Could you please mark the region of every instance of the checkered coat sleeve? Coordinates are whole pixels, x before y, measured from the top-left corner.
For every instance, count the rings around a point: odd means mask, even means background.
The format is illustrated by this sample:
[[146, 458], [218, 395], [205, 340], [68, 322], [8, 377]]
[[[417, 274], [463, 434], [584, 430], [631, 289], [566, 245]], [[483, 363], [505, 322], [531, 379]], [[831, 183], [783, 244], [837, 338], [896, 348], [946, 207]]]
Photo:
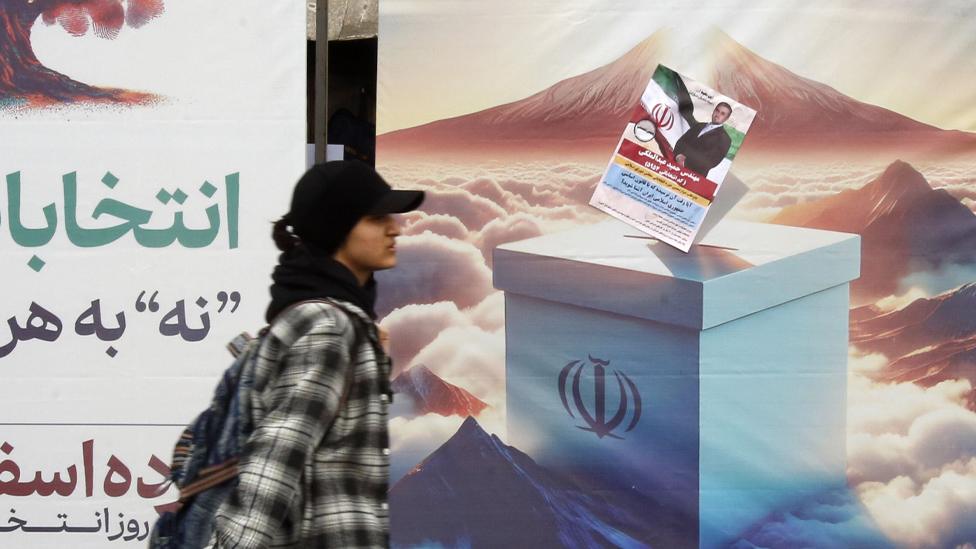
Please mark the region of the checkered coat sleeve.
[[[387, 423], [389, 360], [379, 347], [376, 327], [367, 316], [351, 304], [341, 303], [342, 310], [330, 303], [310, 302], [289, 309], [276, 320], [260, 345], [253, 373], [254, 389], [252, 399], [254, 430], [242, 452], [238, 485], [215, 515], [214, 547], [221, 549], [368, 547], [388, 547], [388, 518], [386, 500], [389, 459]], [[361, 326], [359, 337], [351, 315], [356, 315]]]

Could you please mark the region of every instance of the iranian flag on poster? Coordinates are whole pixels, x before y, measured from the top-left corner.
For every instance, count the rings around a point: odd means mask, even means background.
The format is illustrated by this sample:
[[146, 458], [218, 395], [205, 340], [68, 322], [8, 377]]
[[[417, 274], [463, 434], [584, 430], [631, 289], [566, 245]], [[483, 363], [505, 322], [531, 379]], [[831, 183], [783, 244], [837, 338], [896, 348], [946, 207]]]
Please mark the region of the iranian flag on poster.
[[[673, 161], [673, 146], [689, 127], [688, 122], [679, 114], [682, 106], [679, 102], [686, 93], [681, 93], [679, 86], [680, 79], [677, 74], [663, 67], [659, 66], [642, 94], [639, 108], [635, 110], [632, 121], [635, 125], [635, 136], [647, 143], [652, 139], [659, 150], [659, 154]], [[684, 108], [688, 108], [690, 104], [685, 100]]]
[[660, 240], [688, 252], [712, 203], [757, 112], [707, 86], [659, 64], [621, 136], [613, 156], [589, 203]]

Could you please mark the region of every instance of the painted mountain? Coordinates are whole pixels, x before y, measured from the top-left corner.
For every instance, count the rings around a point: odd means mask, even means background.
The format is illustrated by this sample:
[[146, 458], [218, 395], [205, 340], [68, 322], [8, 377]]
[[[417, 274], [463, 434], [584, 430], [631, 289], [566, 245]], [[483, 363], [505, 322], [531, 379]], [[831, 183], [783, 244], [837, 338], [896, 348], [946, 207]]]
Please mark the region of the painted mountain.
[[770, 220], [774, 223], [854, 233], [862, 235], [861, 276], [852, 286], [852, 295], [857, 303], [897, 293], [899, 280], [911, 272], [953, 263], [960, 264], [976, 261], [976, 215], [943, 189], [933, 189], [919, 172], [905, 162], [897, 161], [887, 167], [883, 173], [859, 189], [852, 189], [818, 200], [786, 207]]
[[[931, 386], [949, 379], [967, 379], [976, 388], [976, 283], [972, 283], [931, 298], [918, 299], [901, 309], [889, 312], [881, 312], [872, 306], [860, 307], [851, 311], [851, 341], [859, 350], [884, 354], [891, 362], [875, 376], [878, 380], [893, 382], [913, 382], [925, 386]], [[976, 411], [976, 390], [970, 392], [967, 405]]]
[[477, 416], [488, 405], [467, 391], [440, 378], [424, 365], [417, 365], [402, 373], [393, 380], [392, 387], [398, 398], [405, 397], [413, 402], [413, 411], [418, 415], [433, 413], [445, 416], [457, 415], [462, 417]]
[[[594, 70], [557, 83], [524, 99], [470, 114], [380, 135], [378, 143], [384, 154], [447, 152], [546, 151], [609, 154], [657, 64], [672, 59], [671, 30], [657, 31], [615, 61]], [[757, 55], [716, 29], [706, 39], [710, 73], [689, 75], [760, 111], [749, 132], [746, 150], [793, 149], [798, 151], [833, 148], [847, 152], [856, 145], [859, 154], [872, 145], [901, 149], [923, 149], [928, 155], [976, 150], [976, 134], [942, 130], [879, 107], [857, 101], [825, 85], [800, 76]]]
[[749, 132], [749, 148], [777, 147], [782, 142], [787, 148], [796, 146], [845, 149], [855, 144], [860, 148], [873, 144], [885, 146], [915, 142], [931, 149], [937, 143], [948, 144], [950, 149], [967, 148], [971, 151], [976, 143], [976, 135], [952, 130], [943, 130], [880, 107], [855, 100], [822, 83], [800, 76], [777, 64], [762, 58], [717, 29], [711, 37], [710, 51], [713, 55], [713, 72], [708, 81], [718, 90], [757, 110], [758, 115]]
[[655, 513], [655, 508], [638, 508], [639, 517], [602, 498], [598, 492], [588, 491], [536, 464], [529, 456], [504, 443], [496, 436], [487, 434], [473, 418], [467, 418], [455, 435], [392, 487], [389, 494], [394, 548], [418, 544], [475, 547], [685, 547], [695, 538], [695, 533], [681, 535], [674, 525], [661, 525], [668, 513]]

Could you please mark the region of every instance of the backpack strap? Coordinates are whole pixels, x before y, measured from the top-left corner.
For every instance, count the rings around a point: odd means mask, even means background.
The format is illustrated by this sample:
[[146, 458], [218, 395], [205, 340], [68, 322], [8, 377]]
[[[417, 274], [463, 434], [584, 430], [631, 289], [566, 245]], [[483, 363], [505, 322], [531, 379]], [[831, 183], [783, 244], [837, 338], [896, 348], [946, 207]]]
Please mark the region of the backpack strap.
[[227, 348], [231, 355], [236, 359], [246, 350], [248, 344], [250, 344], [255, 338], [247, 332], [242, 332], [227, 344]]

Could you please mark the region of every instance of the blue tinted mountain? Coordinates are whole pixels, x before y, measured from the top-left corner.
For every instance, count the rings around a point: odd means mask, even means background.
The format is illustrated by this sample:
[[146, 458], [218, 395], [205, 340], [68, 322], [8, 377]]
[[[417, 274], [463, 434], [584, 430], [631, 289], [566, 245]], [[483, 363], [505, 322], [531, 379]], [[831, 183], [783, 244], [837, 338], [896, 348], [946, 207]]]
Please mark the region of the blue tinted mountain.
[[516, 547], [523, 548], [578, 547], [684, 547], [693, 545], [697, 530], [680, 532], [682, 521], [672, 512], [653, 507], [624, 507], [603, 497], [598, 491], [589, 491], [537, 464], [527, 455], [485, 432], [473, 418], [468, 418], [451, 438], [391, 488], [390, 496], [393, 543], [395, 547], [422, 544], [450, 547]]
[[[976, 389], [976, 286], [975, 282], [934, 297], [918, 299], [898, 310], [883, 312], [872, 306], [860, 307], [851, 311], [851, 341], [859, 350], [884, 354], [889, 360], [889, 364], [874, 375], [878, 380], [892, 382], [913, 382], [925, 386], [931, 386], [946, 380], [965, 379]], [[969, 391], [968, 406], [976, 411], [976, 391]]]
[[413, 403], [413, 412], [418, 415], [433, 413], [445, 416], [457, 415], [462, 417], [477, 416], [488, 405], [467, 391], [440, 378], [424, 365], [417, 365], [402, 373], [393, 380], [392, 387], [398, 398], [407, 398]]
[[964, 264], [976, 261], [976, 215], [945, 190], [932, 188], [921, 174], [906, 162], [896, 161], [887, 167], [884, 172], [861, 188], [848, 190], [817, 200], [786, 207], [770, 220], [774, 223], [854, 233], [862, 235], [861, 277], [852, 284], [853, 296], [858, 304], [898, 292], [900, 279], [911, 272], [941, 266], [948, 263]]

